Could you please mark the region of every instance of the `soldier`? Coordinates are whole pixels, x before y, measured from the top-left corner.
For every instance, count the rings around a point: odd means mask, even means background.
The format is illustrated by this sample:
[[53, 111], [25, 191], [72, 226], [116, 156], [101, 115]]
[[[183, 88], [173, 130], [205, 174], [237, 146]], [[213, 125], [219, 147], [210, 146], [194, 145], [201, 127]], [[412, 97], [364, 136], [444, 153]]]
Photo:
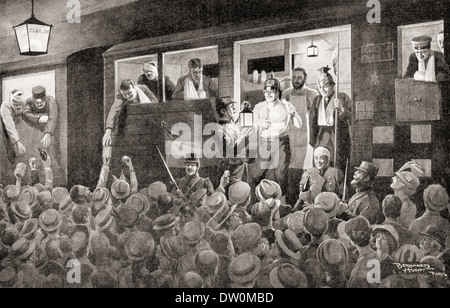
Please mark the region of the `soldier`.
[[413, 78], [420, 81], [433, 82], [441, 82], [450, 80], [450, 69], [445, 60], [443, 53], [431, 49], [431, 44], [432, 38], [428, 36], [421, 36], [413, 38], [412, 42], [415, 52], [410, 55], [407, 70], [403, 78]]
[[316, 197], [322, 192], [334, 192], [340, 197], [342, 197], [344, 185], [344, 173], [339, 169], [329, 166], [331, 154], [329, 150], [326, 147], [320, 146], [314, 150], [314, 161], [315, 167], [308, 170], [304, 173], [300, 182], [300, 192], [299, 199], [309, 205], [313, 205]]
[[380, 223], [382, 216], [380, 209], [380, 203], [373, 190], [373, 183], [378, 171], [379, 167], [374, 164], [364, 161], [356, 168], [351, 185], [356, 188], [356, 194], [352, 196], [348, 203], [342, 202], [341, 205], [341, 209], [345, 209], [344, 214], [351, 217], [355, 217], [360, 215], [365, 217], [370, 224]]
[[179, 189], [176, 187], [173, 188], [172, 193], [180, 197], [184, 195], [184, 197], [189, 199], [190, 195], [199, 189], [203, 188], [207, 188], [207, 194], [210, 195], [214, 192], [214, 188], [212, 183], [209, 178], [204, 178], [199, 176], [200, 160], [195, 153], [191, 153], [190, 155], [184, 158], [184, 162], [186, 174], [185, 176], [181, 178], [175, 179], [177, 185]]

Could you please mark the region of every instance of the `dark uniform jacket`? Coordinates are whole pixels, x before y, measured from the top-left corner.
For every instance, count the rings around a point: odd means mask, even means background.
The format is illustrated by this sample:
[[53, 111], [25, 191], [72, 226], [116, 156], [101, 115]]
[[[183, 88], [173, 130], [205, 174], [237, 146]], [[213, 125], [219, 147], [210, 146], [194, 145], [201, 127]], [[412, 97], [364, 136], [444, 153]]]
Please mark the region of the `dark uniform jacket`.
[[300, 183], [300, 191], [311, 191], [311, 200], [305, 202], [313, 205], [315, 197], [322, 192], [332, 192], [336, 193], [340, 198], [343, 192], [344, 178], [343, 172], [339, 169], [331, 167], [328, 167], [322, 175], [318, 169], [315, 167], [306, 171], [302, 176]]
[[364, 190], [360, 191], [355, 194], [351, 198], [348, 203], [348, 211], [351, 215], [355, 216], [359, 216], [359, 215], [363, 216], [368, 219], [370, 224], [376, 224], [380, 218], [381, 214], [380, 209], [380, 205], [379, 201], [371, 187]]
[[[439, 82], [446, 81], [450, 81], [450, 69], [445, 60], [444, 54], [438, 51], [433, 51], [435, 58], [435, 68], [436, 80]], [[413, 78], [416, 71], [418, 71], [418, 60], [415, 54], [411, 52], [409, 59], [409, 63], [405, 74], [402, 78]], [[429, 59], [425, 60], [427, 66]]]
[[[186, 175], [185, 177], [175, 179], [176, 182], [179, 188], [183, 193], [185, 197], [189, 199], [189, 198], [193, 192], [197, 191], [199, 189], [203, 188], [207, 189], [207, 195], [210, 195], [215, 191], [212, 183], [209, 178], [203, 178], [198, 175], [191, 177]], [[176, 193], [176, 187], [174, 187], [172, 193]]]

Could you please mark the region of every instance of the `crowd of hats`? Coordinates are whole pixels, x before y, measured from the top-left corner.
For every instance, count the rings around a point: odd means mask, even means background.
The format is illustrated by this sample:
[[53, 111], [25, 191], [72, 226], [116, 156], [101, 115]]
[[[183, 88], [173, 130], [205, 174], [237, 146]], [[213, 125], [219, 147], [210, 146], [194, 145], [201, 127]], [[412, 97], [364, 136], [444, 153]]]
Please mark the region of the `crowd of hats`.
[[[50, 189], [40, 185], [18, 187], [10, 184], [1, 192], [1, 210], [5, 213], [0, 221], [0, 288], [36, 287], [57, 288], [87, 287], [102, 288], [124, 287], [165, 288], [213, 288], [244, 287], [264, 288], [373, 287], [358, 274], [361, 250], [383, 263], [382, 281], [374, 287], [449, 287], [448, 280], [450, 255], [448, 231], [445, 225], [430, 225], [409, 236], [404, 235], [409, 231], [387, 221], [381, 224], [371, 225], [363, 215], [345, 221], [338, 218], [342, 209], [339, 197], [335, 193], [323, 192], [316, 197], [314, 204], [292, 211], [292, 207], [283, 202], [280, 184], [264, 178], [253, 190], [249, 184], [241, 181], [233, 182], [226, 191], [217, 191], [209, 195], [206, 189], [200, 189], [192, 193], [189, 199], [182, 199], [168, 191], [167, 186], [159, 180], [139, 189], [133, 188], [122, 175], [109, 188], [97, 187], [88, 202], [76, 203], [68, 189], [61, 187]], [[448, 195], [441, 185], [430, 185], [423, 193], [424, 202], [428, 210], [438, 213], [448, 207]], [[394, 270], [387, 265], [395, 263], [402, 264], [427, 264], [443, 275], [433, 276]], [[382, 208], [388, 218], [400, 214], [401, 200], [390, 194], [382, 201]], [[81, 279], [75, 283], [70, 283], [67, 278], [69, 266], [79, 266]], [[370, 174], [377, 172], [362, 164], [359, 168]], [[410, 175], [402, 171], [397, 176], [404, 180]]]

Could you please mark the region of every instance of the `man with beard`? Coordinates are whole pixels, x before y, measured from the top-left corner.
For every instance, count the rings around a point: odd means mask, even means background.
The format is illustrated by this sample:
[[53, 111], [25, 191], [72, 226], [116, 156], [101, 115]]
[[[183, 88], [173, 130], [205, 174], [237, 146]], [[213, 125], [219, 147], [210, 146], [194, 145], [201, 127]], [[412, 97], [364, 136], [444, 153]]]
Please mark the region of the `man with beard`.
[[203, 74], [203, 65], [200, 59], [196, 58], [192, 58], [188, 63], [189, 73], [179, 78], [176, 86], [173, 92], [172, 98], [175, 100], [187, 100], [204, 99], [218, 96], [217, 95], [217, 87], [213, 81], [208, 77]]
[[285, 195], [287, 190], [287, 169], [290, 163], [291, 158], [289, 136], [289, 128], [292, 122], [298, 129], [303, 125], [302, 120], [291, 103], [284, 100], [280, 100], [281, 95], [280, 82], [272, 76], [264, 83], [263, 92], [265, 96], [265, 101], [258, 103], [253, 110], [254, 124], [257, 130], [258, 136], [258, 153], [253, 166], [253, 183], [255, 187], [259, 184], [262, 179], [272, 180], [276, 182], [280, 185], [282, 191], [282, 195]]
[[[283, 91], [282, 98], [292, 103], [304, 124], [301, 128], [297, 128], [291, 125], [289, 133], [291, 156], [291, 160], [288, 171], [288, 183], [299, 183], [303, 172], [313, 167], [313, 148], [310, 144], [309, 121], [309, 113], [314, 99], [319, 93], [315, 90], [311, 89], [305, 85], [307, 78], [307, 74], [305, 69], [300, 67], [295, 67], [292, 73], [292, 85], [294, 86]], [[287, 190], [286, 201], [289, 204], [295, 204], [299, 194], [299, 185], [289, 185]]]
[[[334, 88], [335, 84], [332, 75], [328, 72], [330, 68], [326, 67], [321, 67], [317, 83], [320, 95], [314, 98], [314, 102], [310, 114], [310, 143], [313, 147], [324, 146], [328, 148], [332, 155], [330, 159], [331, 165], [340, 169], [345, 169], [346, 159], [350, 156], [351, 142], [351, 134], [350, 130], [351, 118], [351, 106], [350, 99], [344, 93], [336, 93]], [[337, 133], [335, 127], [336, 125], [335, 121], [337, 121]], [[336, 146], [336, 158], [334, 156]], [[336, 119], [336, 108], [338, 110]]]
[[[148, 61], [143, 64], [143, 68], [144, 74], [140, 75], [138, 79], [138, 84], [147, 86], [152, 93], [159, 97], [158, 94], [159, 90], [158, 69], [155, 61]], [[164, 82], [165, 94], [165, 101], [169, 101], [172, 100], [172, 96], [175, 86], [168, 76], [165, 76]]]
[[329, 150], [325, 147], [319, 146], [314, 151], [314, 161], [315, 167], [307, 170], [302, 176], [299, 187], [300, 194], [299, 195], [299, 199], [308, 205], [312, 206], [317, 196], [322, 192], [333, 192], [340, 197], [342, 196], [344, 184], [344, 174], [340, 169], [334, 168], [329, 166], [329, 161], [331, 154]]
[[356, 170], [352, 179], [351, 184], [356, 190], [356, 194], [352, 196], [348, 203], [344, 202], [341, 202], [341, 210], [344, 210], [340, 218], [347, 220], [353, 217], [359, 216], [363, 216], [368, 220], [371, 225], [374, 224], [381, 223], [382, 219], [382, 214], [380, 210], [380, 203], [373, 190], [373, 183], [378, 171], [379, 167], [374, 164], [364, 161], [362, 161], [359, 167], [355, 167]]

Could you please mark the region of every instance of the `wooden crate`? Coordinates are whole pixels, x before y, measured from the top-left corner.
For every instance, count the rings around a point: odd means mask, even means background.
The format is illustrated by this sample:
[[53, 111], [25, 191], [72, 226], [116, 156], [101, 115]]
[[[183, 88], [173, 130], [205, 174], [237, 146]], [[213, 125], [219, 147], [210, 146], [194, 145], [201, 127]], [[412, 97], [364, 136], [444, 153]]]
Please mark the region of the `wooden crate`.
[[441, 113], [442, 99], [441, 90], [438, 83], [418, 81], [411, 78], [395, 79], [396, 122], [432, 121], [441, 120]]

